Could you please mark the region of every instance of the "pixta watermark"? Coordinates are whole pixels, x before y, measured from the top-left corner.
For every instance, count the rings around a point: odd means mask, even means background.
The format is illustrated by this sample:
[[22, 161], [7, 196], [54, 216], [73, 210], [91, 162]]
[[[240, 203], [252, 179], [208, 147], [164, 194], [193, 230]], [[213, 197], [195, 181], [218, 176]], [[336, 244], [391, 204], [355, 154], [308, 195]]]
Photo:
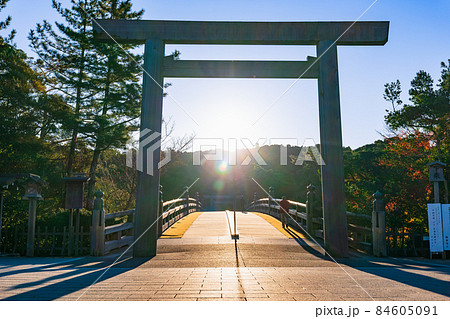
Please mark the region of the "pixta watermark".
[[[223, 162], [229, 166], [248, 166], [253, 162], [260, 166], [264, 166], [268, 165], [264, 157], [260, 152], [261, 147], [265, 145], [279, 145], [279, 164], [283, 166], [291, 164], [299, 166], [306, 162], [313, 162], [321, 166], [325, 164], [318, 147], [314, 140], [310, 138], [305, 139], [300, 147], [296, 138], [261, 138], [254, 140], [247, 138], [194, 138], [191, 145], [192, 163], [195, 166], [201, 165], [206, 161], [212, 161]], [[126, 154], [126, 165], [131, 168], [135, 167], [138, 171], [146, 173], [150, 175], [154, 175], [156, 169], [159, 169], [171, 161], [173, 151], [169, 148], [161, 153], [161, 133], [152, 131], [149, 129], [145, 129], [140, 132], [138, 148], [128, 147]], [[288, 146], [300, 148], [297, 155], [293, 159], [289, 157], [288, 150]], [[160, 156], [156, 156], [159, 152]]]
[[[134, 157], [136, 170], [153, 176], [156, 171], [155, 166], [159, 169], [171, 161], [171, 153], [170, 149], [160, 156], [156, 156], [161, 152], [161, 133], [153, 131], [149, 129], [143, 129], [139, 135], [138, 149], [136, 149], [131, 146], [126, 151], [126, 166], [132, 168], [134, 167], [133, 162], [133, 153], [135, 152], [136, 156]], [[155, 159], [159, 159], [162, 158], [158, 163], [155, 163]], [[131, 145], [131, 143], [127, 144]]]

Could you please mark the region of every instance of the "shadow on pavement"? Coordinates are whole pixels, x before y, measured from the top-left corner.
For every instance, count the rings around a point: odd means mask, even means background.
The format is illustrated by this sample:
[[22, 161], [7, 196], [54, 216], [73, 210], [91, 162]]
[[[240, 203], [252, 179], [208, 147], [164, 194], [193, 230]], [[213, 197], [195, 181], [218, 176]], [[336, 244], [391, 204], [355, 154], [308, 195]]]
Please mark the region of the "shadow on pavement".
[[391, 258], [379, 258], [365, 255], [346, 259], [337, 259], [339, 263], [379, 277], [392, 280], [409, 286], [418, 288], [445, 296], [450, 297], [450, 285], [449, 281], [443, 280], [421, 273], [416, 273], [412, 271], [428, 272], [434, 274], [444, 274], [450, 277], [450, 268], [444, 265], [423, 263], [412, 260], [397, 259]]
[[81, 297], [87, 287], [89, 287], [98, 279], [99, 282], [109, 279], [133, 269], [148, 261], [152, 258], [133, 258], [127, 257], [123, 260], [118, 262], [107, 271], [105, 271], [115, 260], [117, 257], [108, 256], [102, 259], [89, 257], [74, 261], [69, 261], [66, 263], [53, 264], [30, 268], [14, 270], [3, 273], [0, 273], [0, 278], [18, 274], [31, 273], [39, 271], [60, 271], [69, 268], [75, 270], [36, 281], [20, 284], [13, 287], [9, 290], [24, 289], [44, 284], [49, 281], [64, 279], [62, 281], [43, 287], [41, 287], [1, 299], [7, 301], [20, 300], [24, 301], [28, 300], [39, 301], [51, 301], [72, 293], [79, 292]]

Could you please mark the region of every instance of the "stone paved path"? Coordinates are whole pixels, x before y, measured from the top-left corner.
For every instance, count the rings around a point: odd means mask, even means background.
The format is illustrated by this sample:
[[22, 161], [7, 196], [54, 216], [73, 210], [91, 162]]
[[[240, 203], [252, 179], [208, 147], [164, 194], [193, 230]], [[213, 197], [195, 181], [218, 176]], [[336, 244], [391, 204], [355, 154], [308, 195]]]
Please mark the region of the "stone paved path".
[[[375, 258], [357, 255], [338, 261], [345, 271], [321, 253], [321, 249], [304, 238], [295, 234], [289, 238], [259, 216], [251, 213], [237, 213], [240, 238], [237, 242], [231, 240], [229, 219], [224, 212], [205, 212], [198, 217], [181, 238], [159, 239], [158, 244], [158, 255], [152, 259], [132, 258], [127, 254], [105, 273], [106, 269], [117, 259], [118, 255], [101, 258], [0, 258], [0, 299], [5, 300], [246, 300], [370, 300], [440, 300], [450, 300], [450, 266], [448, 262], [437, 263], [422, 259], [411, 259]], [[91, 285], [100, 276], [98, 283]]]

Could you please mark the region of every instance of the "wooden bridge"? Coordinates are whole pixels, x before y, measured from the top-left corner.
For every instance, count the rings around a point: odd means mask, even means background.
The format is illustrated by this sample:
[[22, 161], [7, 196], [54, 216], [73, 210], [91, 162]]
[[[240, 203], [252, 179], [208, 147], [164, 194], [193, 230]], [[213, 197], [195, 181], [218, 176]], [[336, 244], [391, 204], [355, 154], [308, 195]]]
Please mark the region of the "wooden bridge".
[[[140, 239], [133, 234], [135, 209], [120, 212], [104, 214], [102, 194], [98, 192], [92, 219], [91, 256], [103, 256], [117, 249], [129, 246]], [[385, 215], [381, 197], [374, 200], [379, 208], [370, 215], [355, 214], [347, 212], [348, 220], [353, 222], [348, 224], [349, 246], [355, 249], [362, 250], [378, 256], [387, 256], [385, 222]], [[293, 231], [300, 232], [313, 241], [319, 241], [323, 246], [323, 217], [321, 213], [321, 207], [317, 206], [315, 188], [310, 185], [306, 204], [290, 200], [291, 208], [289, 212], [288, 223]], [[203, 211], [198, 192], [195, 198], [188, 197], [165, 201], [160, 201], [159, 208], [161, 214], [151, 227], [157, 228], [158, 237], [166, 237], [166, 230], [174, 231], [170, 227], [185, 217], [195, 212]], [[262, 216], [266, 215], [280, 222], [280, 199], [269, 197], [257, 199], [255, 194], [254, 200], [246, 207], [246, 211], [258, 213]], [[239, 206], [237, 197], [233, 200], [233, 196], [222, 196], [217, 197], [221, 202], [228, 203], [230, 210]], [[214, 196], [209, 195], [204, 197], [209, 201], [214, 201]], [[372, 219], [377, 220], [371, 227]]]
[[[251, 203], [248, 211], [201, 211], [201, 203], [195, 198], [188, 197], [161, 203], [163, 210], [158, 228], [162, 231], [157, 243], [157, 255], [151, 258], [133, 258], [131, 252], [133, 210], [104, 215], [102, 210], [97, 210], [94, 219], [95, 224], [93, 240], [99, 239], [98, 244], [93, 246], [93, 254], [101, 256], [70, 258], [0, 258], [0, 299], [5, 300], [222, 300], [248, 300], [252, 301], [291, 300], [450, 300], [448, 285], [450, 274], [450, 264], [399, 258], [378, 258], [352, 251], [349, 258], [334, 260], [325, 255], [320, 245], [321, 223], [320, 218], [310, 216], [310, 204], [291, 201], [291, 221], [288, 229], [283, 229], [279, 220], [278, 199], [261, 198]], [[316, 237], [311, 238], [301, 228], [312, 230], [316, 227]], [[235, 216], [239, 240], [232, 239]], [[350, 238], [363, 242], [364, 237], [357, 236], [350, 231]], [[104, 226], [104, 222], [109, 223], [114, 220], [115, 224]], [[365, 227], [361, 232], [369, 232], [370, 228]], [[369, 242], [370, 233], [365, 239]]]

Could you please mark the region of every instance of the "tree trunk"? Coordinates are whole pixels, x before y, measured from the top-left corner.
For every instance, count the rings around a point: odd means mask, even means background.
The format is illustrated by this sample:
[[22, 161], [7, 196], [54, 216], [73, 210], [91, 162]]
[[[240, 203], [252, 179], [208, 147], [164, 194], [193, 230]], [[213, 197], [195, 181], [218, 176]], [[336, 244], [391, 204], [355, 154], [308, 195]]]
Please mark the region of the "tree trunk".
[[68, 158], [67, 171], [68, 176], [70, 176], [71, 175], [73, 171], [73, 167], [76, 147], [77, 143], [78, 129], [77, 127], [73, 129]]
[[[76, 99], [75, 112], [76, 120], [78, 120], [81, 108], [81, 104], [82, 82], [84, 72], [85, 62], [85, 49], [83, 48], [81, 52], [81, 63], [78, 74], [78, 81], [76, 91]], [[69, 177], [72, 174], [73, 170], [75, 154], [77, 143], [78, 134], [79, 128], [79, 123], [77, 122], [72, 132], [72, 136], [70, 144], [67, 166], [67, 173]], [[86, 22], [84, 25], [84, 32], [86, 32]]]
[[[93, 209], [93, 205], [95, 189], [96, 177], [97, 169], [99, 162], [101, 151], [103, 146], [101, 142], [105, 129], [103, 122], [101, 122], [100, 126], [97, 133], [94, 152], [93, 157], [91, 163], [89, 176], [90, 178], [88, 186], [88, 190], [87, 203], [86, 207], [89, 211]], [[108, 102], [110, 90], [111, 69], [110, 64], [110, 57], [108, 63], [108, 68], [106, 77], [105, 94], [103, 103], [102, 116], [106, 116], [108, 109]]]
[[98, 147], [97, 145], [94, 151], [89, 173], [89, 177], [90, 179], [88, 183], [88, 192], [86, 205], [86, 209], [91, 210], [93, 209], [93, 205], [95, 189], [96, 177], [97, 169], [99, 162], [101, 151]]

